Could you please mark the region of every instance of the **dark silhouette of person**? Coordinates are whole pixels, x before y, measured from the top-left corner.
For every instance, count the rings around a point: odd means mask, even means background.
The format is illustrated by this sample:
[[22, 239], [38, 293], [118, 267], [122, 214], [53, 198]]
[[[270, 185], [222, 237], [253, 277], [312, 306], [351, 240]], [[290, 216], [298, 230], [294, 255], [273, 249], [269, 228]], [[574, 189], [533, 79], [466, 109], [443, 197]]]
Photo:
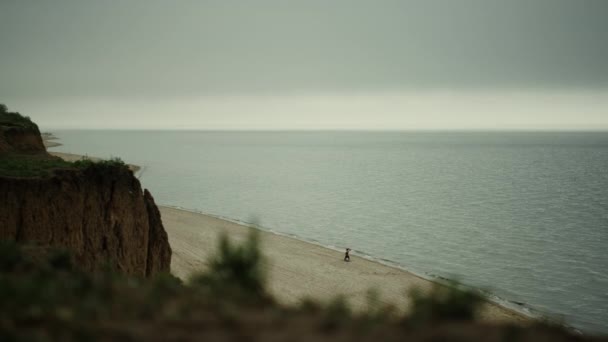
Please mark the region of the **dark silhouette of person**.
[[349, 253], [351, 250], [350, 248], [346, 248], [345, 256], [344, 257], [344, 261], [348, 262], [350, 261], [350, 257]]

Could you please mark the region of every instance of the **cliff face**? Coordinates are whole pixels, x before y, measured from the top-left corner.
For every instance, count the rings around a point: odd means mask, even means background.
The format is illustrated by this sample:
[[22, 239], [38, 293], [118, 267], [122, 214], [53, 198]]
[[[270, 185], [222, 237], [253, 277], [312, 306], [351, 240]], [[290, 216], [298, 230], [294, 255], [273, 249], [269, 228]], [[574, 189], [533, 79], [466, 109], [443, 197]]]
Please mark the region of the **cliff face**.
[[[124, 165], [107, 163], [92, 164], [87, 167], [73, 167], [68, 163], [57, 163], [58, 159], [47, 154], [38, 126], [27, 117], [15, 112], [9, 112], [6, 106], [0, 104], [0, 172], [0, 217], [0, 239], [29, 243], [44, 246], [62, 247], [71, 251], [80, 267], [86, 270], [95, 270], [109, 264], [120, 272], [133, 275], [147, 276], [160, 272], [169, 272], [171, 251], [159, 212], [150, 193], [142, 191], [140, 183]], [[30, 178], [15, 178], [6, 175], [17, 175]]]
[[171, 251], [159, 212], [150, 193], [143, 193], [139, 182], [127, 168], [109, 167], [102, 170], [98, 168], [56, 170], [53, 176], [42, 178], [14, 178], [0, 177], [0, 238], [43, 245], [66, 247], [73, 252], [79, 265], [87, 270], [96, 270], [108, 263], [121, 272], [132, 275], [147, 276], [160, 272], [168, 272], [171, 258]]
[[146, 275], [151, 275], [160, 271], [165, 272], [169, 272], [172, 251], [168, 242], [168, 237], [161, 220], [161, 215], [150, 192], [146, 188], [144, 191], [144, 200], [148, 216], [149, 229], [148, 244], [148, 249]]
[[36, 126], [30, 127], [9, 126], [3, 125], [0, 128], [0, 153], [8, 153], [12, 152], [25, 153], [42, 153], [46, 154], [46, 150], [43, 143], [39, 130]]

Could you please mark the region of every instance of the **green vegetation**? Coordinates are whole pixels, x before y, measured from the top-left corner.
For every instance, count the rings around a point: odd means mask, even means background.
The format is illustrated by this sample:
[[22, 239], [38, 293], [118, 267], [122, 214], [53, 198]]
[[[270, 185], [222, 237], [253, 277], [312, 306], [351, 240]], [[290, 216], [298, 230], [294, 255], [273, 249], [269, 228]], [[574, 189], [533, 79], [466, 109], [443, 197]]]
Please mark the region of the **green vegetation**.
[[234, 245], [225, 234], [220, 237], [218, 254], [211, 259], [210, 264], [209, 271], [192, 277], [191, 282], [207, 289], [212, 296], [228, 297], [241, 300], [269, 300], [270, 298], [266, 291], [266, 275], [263, 266], [264, 259], [259, 248], [259, 236], [257, 230], [252, 230], [248, 239], [243, 245]]
[[27, 128], [32, 128], [37, 129], [37, 125], [31, 121], [31, 120], [28, 116], [24, 116], [17, 112], [10, 112], [5, 104], [0, 104], [0, 126], [16, 127]]
[[485, 300], [479, 293], [469, 289], [465, 289], [457, 282], [452, 280], [446, 285], [435, 284], [429, 293], [424, 293], [418, 289], [414, 289], [410, 292], [410, 296], [412, 303], [411, 313], [407, 320], [409, 324], [419, 325], [430, 324], [447, 320], [451, 321], [474, 320], [478, 311]]
[[[299, 307], [283, 307], [274, 302], [265, 287], [266, 279], [263, 269], [264, 258], [259, 249], [259, 238], [254, 232], [243, 245], [235, 245], [225, 236], [221, 239], [217, 255], [212, 259], [209, 269], [186, 284], [168, 273], [146, 279], [118, 274], [107, 268], [99, 273], [87, 273], [78, 268], [75, 258], [68, 252], [33, 246], [20, 246], [10, 242], [0, 242], [0, 341], [97, 340], [253, 340], [257, 336], [259, 340], [305, 340], [442, 340], [456, 335], [460, 341], [481, 340], [538, 340], [529, 334], [538, 334], [546, 340], [567, 340], [570, 336], [562, 328], [541, 326], [528, 330], [514, 326], [481, 327], [472, 321], [476, 309], [482, 301], [481, 297], [471, 292], [461, 290], [455, 283], [448, 287], [438, 286], [429, 293], [413, 292], [411, 314], [399, 317], [393, 307], [381, 303], [376, 292], [368, 292], [368, 311], [359, 314], [353, 313], [344, 297], [337, 297], [326, 304], [306, 299]], [[454, 321], [469, 322], [464, 325], [441, 324]]]
[[[280, 310], [266, 290], [266, 278], [263, 269], [264, 259], [260, 251], [258, 235], [254, 232], [242, 246], [232, 244], [226, 235], [220, 241], [218, 254], [213, 258], [207, 271], [196, 276], [187, 284], [168, 274], [161, 275], [149, 280], [117, 274], [109, 270], [96, 274], [83, 273], [76, 267], [70, 254], [66, 252], [34, 247], [23, 248], [12, 242], [0, 242], [0, 324], [10, 318], [12, 327], [17, 329], [24, 324], [43, 321], [80, 333], [99, 321], [120, 317], [121, 320], [136, 320], [144, 318], [167, 319], [190, 318], [208, 314], [209, 310], [218, 314], [222, 320], [238, 320], [240, 310], [260, 306]], [[291, 314], [312, 313], [319, 319], [319, 330], [328, 331], [354, 323], [368, 327], [397, 320], [393, 307], [380, 305], [376, 294], [370, 291], [368, 312], [355, 316], [344, 297], [337, 297], [326, 304], [306, 301]], [[469, 308], [459, 300], [465, 298], [455, 287], [447, 292], [433, 292], [430, 297], [416, 296], [413, 317], [426, 316], [429, 310], [438, 311], [437, 315], [430, 315], [435, 319], [472, 319], [466, 314]]]
[[81, 169], [89, 169], [102, 172], [111, 170], [122, 169], [128, 169], [128, 165], [123, 162], [120, 158], [116, 157], [111, 158], [107, 160], [102, 160], [94, 161], [85, 157], [72, 163], [72, 166]]
[[69, 168], [73, 167], [73, 163], [67, 162], [59, 158], [41, 158], [34, 156], [12, 154], [0, 157], [0, 175], [11, 177], [41, 177], [48, 176], [54, 170], [60, 168]]
[[109, 269], [95, 274], [80, 271], [69, 253], [40, 247], [24, 247], [11, 242], [0, 241], [0, 341], [10, 341], [26, 336], [37, 340], [42, 335], [53, 340], [57, 339], [78, 340], [103, 335], [104, 322], [128, 322], [133, 325], [144, 320], [172, 324], [182, 319], [188, 321], [196, 319], [202, 323], [217, 322], [222, 326], [243, 318], [241, 311], [267, 305], [278, 310], [265, 291], [260, 262], [262, 260], [256, 237], [252, 236], [244, 246], [234, 246], [225, 238], [222, 243], [223, 249], [216, 258], [211, 269], [186, 285], [170, 274], [162, 274], [150, 279], [146, 279], [118, 274]]
[[69, 162], [57, 157], [24, 155], [16, 154], [9, 154], [0, 157], [0, 176], [16, 177], [25, 178], [50, 176], [55, 169], [66, 169], [66, 168], [95, 171], [96, 172], [106, 173], [118, 169], [128, 169], [128, 167], [123, 161], [118, 158], [114, 158], [109, 160], [95, 161], [86, 158], [73, 162]]
[[92, 325], [111, 318], [118, 313], [124, 318], [134, 318], [143, 316], [158, 299], [158, 295], [168, 294], [168, 290], [158, 291], [159, 287], [168, 288], [173, 283], [178, 284], [179, 280], [160, 277], [144, 285], [141, 279], [120, 276], [109, 271], [98, 274], [90, 274], [80, 271], [74, 266], [72, 257], [66, 251], [54, 251], [36, 248], [21, 248], [13, 243], [1, 242], [0, 250], [0, 340], [12, 341], [18, 336], [28, 335], [35, 340], [41, 339], [40, 323], [45, 333], [57, 339], [81, 340], [95, 330]]

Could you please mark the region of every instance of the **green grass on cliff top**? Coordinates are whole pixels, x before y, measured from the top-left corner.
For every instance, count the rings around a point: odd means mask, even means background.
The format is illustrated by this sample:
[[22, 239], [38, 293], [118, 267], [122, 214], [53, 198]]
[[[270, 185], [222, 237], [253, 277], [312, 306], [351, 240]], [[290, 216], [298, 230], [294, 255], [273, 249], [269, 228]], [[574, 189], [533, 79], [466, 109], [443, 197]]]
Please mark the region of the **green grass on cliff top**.
[[33, 128], [37, 129], [37, 125], [33, 122], [31, 120], [28, 116], [24, 116], [17, 112], [10, 112], [5, 104], [0, 104], [0, 126], [12, 127]]
[[56, 157], [33, 155], [10, 154], [0, 156], [0, 176], [11, 177], [25, 178], [46, 177], [52, 175], [54, 170], [70, 168], [75, 169], [92, 169], [103, 173], [114, 168], [127, 168], [126, 164], [118, 158], [96, 162], [86, 158], [73, 162], [68, 162]]
[[10, 177], [43, 177], [51, 174], [52, 170], [59, 168], [71, 168], [73, 164], [58, 158], [42, 158], [34, 156], [12, 154], [5, 156], [0, 156], [0, 175]]

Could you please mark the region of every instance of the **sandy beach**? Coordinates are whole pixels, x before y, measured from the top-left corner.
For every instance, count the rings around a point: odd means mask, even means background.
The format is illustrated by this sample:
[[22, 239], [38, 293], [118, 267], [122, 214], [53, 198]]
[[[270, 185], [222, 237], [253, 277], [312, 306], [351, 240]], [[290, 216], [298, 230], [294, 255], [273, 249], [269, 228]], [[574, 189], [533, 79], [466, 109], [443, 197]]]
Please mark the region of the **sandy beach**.
[[[379, 294], [382, 302], [406, 309], [408, 304], [406, 294], [408, 290], [417, 287], [424, 291], [432, 287], [433, 283], [414, 274], [352, 255], [351, 262], [343, 262], [343, 253], [292, 238], [266, 232], [261, 232], [262, 249], [267, 259], [269, 278], [269, 288], [278, 300], [287, 304], [296, 304], [303, 298], [326, 300], [333, 298], [337, 295], [344, 295], [355, 310], [362, 310], [366, 308], [367, 291], [374, 288]], [[239, 224], [203, 214], [161, 206], [160, 210], [173, 252], [171, 270], [177, 276], [185, 280], [192, 274], [206, 268], [207, 262], [216, 249], [218, 237], [225, 232], [235, 243], [246, 240], [250, 228]], [[489, 302], [482, 311], [482, 318], [494, 322], [524, 322], [530, 319], [518, 313]]]
[[[394, 305], [400, 310], [408, 310], [407, 292], [413, 288], [418, 288], [424, 291], [430, 290], [434, 283], [409, 272], [365, 259], [351, 253], [351, 262], [344, 262], [342, 252], [288, 237], [261, 231], [260, 234], [263, 253], [266, 257], [270, 292], [281, 302], [287, 304], [296, 304], [306, 298], [328, 300], [340, 295], [345, 296], [352, 308], [357, 311], [365, 310], [367, 306], [367, 294], [370, 289], [377, 291], [383, 303]], [[245, 240], [252, 228], [211, 216], [159, 205], [163, 223], [168, 235], [173, 252], [171, 267], [171, 272], [185, 281], [194, 273], [205, 270], [210, 256], [214, 254], [219, 236], [224, 233], [237, 243]], [[489, 303], [484, 306], [481, 316], [485, 320], [496, 322], [515, 322], [523, 324], [532, 320], [522, 314], [493, 303]], [[71, 161], [82, 159], [81, 155], [54, 152], [48, 152], [54, 155]], [[140, 167], [131, 166], [135, 171]]]

